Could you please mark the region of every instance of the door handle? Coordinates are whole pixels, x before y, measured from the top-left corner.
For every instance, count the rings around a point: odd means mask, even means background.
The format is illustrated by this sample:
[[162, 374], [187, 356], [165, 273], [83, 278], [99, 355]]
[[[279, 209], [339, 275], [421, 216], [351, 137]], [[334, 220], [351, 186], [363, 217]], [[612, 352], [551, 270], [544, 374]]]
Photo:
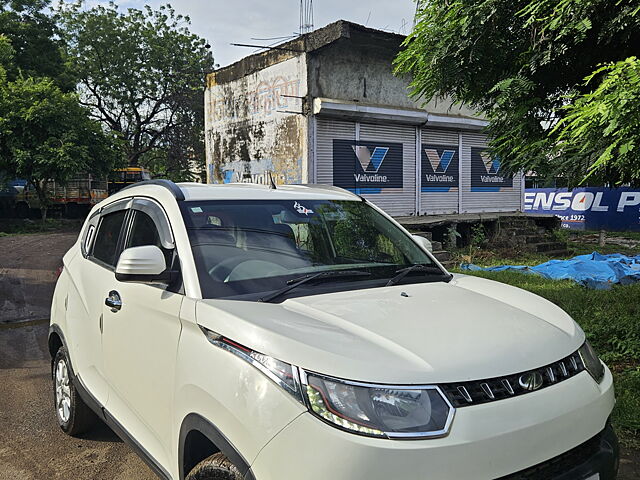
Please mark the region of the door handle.
[[118, 292], [114, 290], [109, 292], [109, 296], [105, 300], [105, 305], [109, 307], [113, 313], [117, 313], [122, 307], [122, 301], [120, 296]]

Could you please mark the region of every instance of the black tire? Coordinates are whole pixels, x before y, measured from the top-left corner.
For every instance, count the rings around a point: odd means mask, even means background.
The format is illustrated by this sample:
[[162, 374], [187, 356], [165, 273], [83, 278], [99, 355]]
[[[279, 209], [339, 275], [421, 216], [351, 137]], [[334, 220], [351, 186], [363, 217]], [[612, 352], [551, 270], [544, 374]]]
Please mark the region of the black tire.
[[[54, 406], [55, 413], [57, 421], [61, 429], [67, 434], [71, 436], [75, 436], [88, 431], [96, 424], [97, 417], [93, 411], [83, 401], [73, 383], [68, 355], [65, 347], [60, 347], [55, 356], [52, 365], [52, 371]], [[59, 388], [63, 388], [67, 393], [66, 399], [65, 413], [62, 413], [59, 402], [61, 395]], [[62, 369], [66, 369], [66, 383], [64, 380], [64, 374], [60, 374]], [[58, 385], [58, 377], [62, 379]]]
[[185, 480], [242, 480], [242, 475], [235, 465], [232, 464], [226, 456], [219, 452], [207, 458], [195, 466], [188, 475]]

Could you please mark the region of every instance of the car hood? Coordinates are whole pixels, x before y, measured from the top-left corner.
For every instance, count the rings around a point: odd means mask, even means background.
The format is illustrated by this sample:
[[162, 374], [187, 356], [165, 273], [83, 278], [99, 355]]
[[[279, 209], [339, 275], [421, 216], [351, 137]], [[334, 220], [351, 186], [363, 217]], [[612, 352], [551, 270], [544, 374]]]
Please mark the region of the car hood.
[[520, 289], [481, 278], [456, 274], [451, 282], [410, 284], [292, 298], [278, 304], [225, 300], [205, 300], [198, 302], [196, 314], [199, 324], [250, 348], [311, 371], [352, 380], [397, 384], [440, 383], [474, 380], [512, 374], [543, 366], [563, 358], [579, 348], [584, 341], [584, 333], [564, 311], [546, 300]]

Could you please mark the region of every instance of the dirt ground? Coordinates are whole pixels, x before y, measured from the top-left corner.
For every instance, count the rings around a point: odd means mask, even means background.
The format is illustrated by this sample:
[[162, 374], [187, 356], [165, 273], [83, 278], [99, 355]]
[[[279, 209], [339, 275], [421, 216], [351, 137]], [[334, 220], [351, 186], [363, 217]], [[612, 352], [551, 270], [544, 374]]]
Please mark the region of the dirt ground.
[[[55, 280], [55, 272], [64, 253], [75, 242], [77, 232], [34, 235], [14, 235], [0, 238], [0, 480], [42, 480], [46, 479], [103, 480], [150, 480], [156, 477], [137, 455], [108, 428], [102, 424], [94, 431], [80, 438], [67, 437], [58, 427], [54, 415], [50, 374], [50, 360], [46, 344], [47, 339], [49, 307]], [[640, 480], [640, 451], [623, 449], [619, 480]]]
[[23, 235], [13, 235], [0, 237], [0, 323], [27, 320], [36, 320], [48, 318], [51, 300], [56, 277], [55, 271], [62, 263], [62, 257], [75, 241], [78, 236], [77, 232]]
[[157, 478], [138, 456], [107, 427], [101, 423], [95, 430], [81, 438], [72, 438], [64, 434], [57, 425], [54, 412], [50, 372], [50, 361], [47, 345], [48, 326], [45, 321], [34, 324], [6, 325], [0, 327], [0, 480], [130, 480], [151, 480]]

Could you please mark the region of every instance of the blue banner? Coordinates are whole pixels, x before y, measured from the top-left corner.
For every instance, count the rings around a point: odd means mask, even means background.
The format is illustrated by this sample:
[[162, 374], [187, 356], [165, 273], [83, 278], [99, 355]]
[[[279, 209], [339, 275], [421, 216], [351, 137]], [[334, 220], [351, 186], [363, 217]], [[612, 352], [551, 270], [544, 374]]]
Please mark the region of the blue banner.
[[537, 214], [553, 214], [561, 218], [563, 228], [582, 230], [633, 231], [640, 231], [640, 189], [628, 188], [618, 188], [590, 187], [571, 190], [563, 189], [526, 189], [524, 202], [525, 212]]

